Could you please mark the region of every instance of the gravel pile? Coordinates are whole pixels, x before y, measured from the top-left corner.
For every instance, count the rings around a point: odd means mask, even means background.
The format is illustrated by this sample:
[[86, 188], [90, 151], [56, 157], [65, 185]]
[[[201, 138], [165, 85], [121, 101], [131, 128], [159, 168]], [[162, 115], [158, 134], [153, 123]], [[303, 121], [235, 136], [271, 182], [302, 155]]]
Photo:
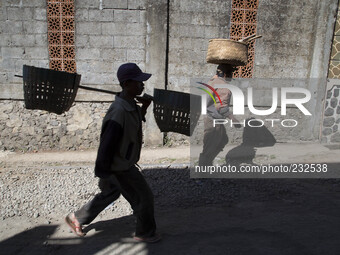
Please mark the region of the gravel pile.
[[[94, 177], [92, 166], [53, 166], [31, 167], [17, 167], [0, 171], [0, 218], [4, 219], [9, 217], [18, 216], [38, 217], [42, 216], [47, 217], [53, 215], [62, 216], [81, 207], [99, 191], [97, 185], [98, 179]], [[155, 204], [157, 209], [162, 209], [178, 207], [196, 207], [214, 204], [229, 206], [242, 200], [259, 201], [287, 199], [298, 196], [302, 192], [307, 192], [308, 185], [332, 185], [338, 189], [340, 185], [338, 180], [299, 180], [289, 179], [284, 180], [238, 179], [189, 179], [189, 169], [184, 168], [178, 169], [158, 169], [144, 169], [143, 172], [155, 195]], [[110, 213], [117, 217], [132, 214], [131, 209], [127, 201], [121, 197], [103, 213]]]
[[[95, 194], [100, 191], [97, 185], [98, 179], [94, 178], [93, 167], [29, 167], [27, 168], [21, 167], [14, 170], [1, 171], [0, 188], [0, 211], [2, 220], [8, 217], [24, 215], [30, 217], [48, 216], [52, 214], [57, 215], [64, 215], [79, 208], [83, 205]], [[132, 213], [129, 205], [124, 199], [120, 198], [107, 212], [114, 209], [117, 216], [126, 215]]]

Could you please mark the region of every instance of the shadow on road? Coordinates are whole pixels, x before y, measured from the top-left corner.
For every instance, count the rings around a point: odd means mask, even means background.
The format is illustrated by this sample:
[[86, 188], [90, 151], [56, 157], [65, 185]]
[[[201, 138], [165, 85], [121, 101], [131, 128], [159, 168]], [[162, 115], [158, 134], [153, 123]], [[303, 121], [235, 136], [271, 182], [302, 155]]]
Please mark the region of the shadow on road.
[[[160, 243], [152, 244], [135, 243], [131, 237], [134, 230], [134, 216], [128, 216], [116, 219], [96, 222], [86, 227], [88, 234], [85, 238], [77, 238], [71, 234], [55, 235], [58, 230], [59, 226], [55, 225], [39, 226], [18, 234], [0, 243], [0, 254], [115, 254], [257, 254], [299, 254], [338, 254], [340, 250], [339, 236], [340, 226], [340, 181], [336, 179], [325, 180], [317, 179], [189, 179], [189, 169], [150, 169], [142, 171], [155, 193], [156, 209], [156, 217], [159, 231], [164, 238]], [[340, 164], [329, 164], [330, 168], [339, 168]]]

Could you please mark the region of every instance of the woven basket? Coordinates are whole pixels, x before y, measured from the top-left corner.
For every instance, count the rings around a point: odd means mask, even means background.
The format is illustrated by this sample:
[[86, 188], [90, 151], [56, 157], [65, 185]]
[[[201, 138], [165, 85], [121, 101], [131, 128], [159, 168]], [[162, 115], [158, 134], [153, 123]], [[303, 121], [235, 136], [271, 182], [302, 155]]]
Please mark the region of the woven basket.
[[244, 42], [240, 42], [229, 39], [210, 39], [209, 42], [207, 55], [206, 60], [208, 63], [219, 64], [228, 64], [238, 66], [242, 65], [246, 65], [248, 56], [248, 45]]
[[201, 102], [200, 96], [175, 91], [156, 89], [154, 89], [154, 108], [153, 110], [156, 122], [162, 133], [163, 132], [174, 132], [182, 134], [189, 136], [192, 134], [200, 116], [200, 112], [201, 108], [200, 106]]
[[81, 75], [77, 74], [64, 72], [24, 65], [23, 68], [23, 78], [24, 94], [25, 108], [30, 109], [37, 109], [44, 110], [58, 114], [62, 114], [63, 112], [68, 111], [74, 102], [80, 81]]

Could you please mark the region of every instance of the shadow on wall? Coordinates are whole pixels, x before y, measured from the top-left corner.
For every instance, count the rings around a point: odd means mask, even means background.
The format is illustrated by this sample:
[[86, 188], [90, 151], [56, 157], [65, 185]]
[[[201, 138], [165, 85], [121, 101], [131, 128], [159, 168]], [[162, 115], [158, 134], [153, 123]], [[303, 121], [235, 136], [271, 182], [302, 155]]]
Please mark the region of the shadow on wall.
[[232, 149], [226, 154], [225, 158], [226, 164], [238, 166], [241, 164], [249, 164], [254, 165], [253, 159], [255, 158], [256, 152], [256, 147], [270, 147], [275, 145], [276, 140], [272, 133], [260, 122], [253, 119], [255, 118], [251, 118], [246, 120], [246, 124], [251, 120], [252, 127], [248, 125], [246, 125], [243, 131], [242, 144]]

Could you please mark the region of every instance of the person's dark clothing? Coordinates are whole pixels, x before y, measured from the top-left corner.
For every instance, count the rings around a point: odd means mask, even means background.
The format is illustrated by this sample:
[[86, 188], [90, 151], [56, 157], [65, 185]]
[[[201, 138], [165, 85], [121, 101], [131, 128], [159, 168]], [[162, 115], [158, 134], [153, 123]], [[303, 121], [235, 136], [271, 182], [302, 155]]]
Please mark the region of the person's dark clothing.
[[123, 171], [128, 169], [139, 161], [142, 144], [142, 118], [141, 109], [134, 101], [132, 104], [123, 99], [118, 96], [117, 95], [115, 100], [111, 105], [103, 121], [99, 147], [97, 157], [95, 168], [95, 172], [96, 176], [104, 178], [116, 171]]
[[131, 206], [137, 219], [136, 232], [136, 236], [149, 237], [154, 235], [156, 230], [156, 225], [154, 217], [154, 202], [152, 192], [143, 176], [136, 166], [139, 159], [142, 143], [142, 120], [141, 109], [135, 102], [130, 103], [116, 95], [115, 100], [110, 107], [103, 121], [99, 147], [95, 167], [95, 175], [100, 178], [99, 185], [101, 192], [79, 210], [74, 213], [80, 224], [88, 224], [103, 210], [114, 201], [122, 194]]
[[132, 166], [131, 168], [125, 171], [116, 172], [108, 178], [101, 178], [99, 181], [99, 186], [101, 190], [101, 193], [97, 194], [94, 198], [74, 214], [81, 224], [88, 224], [103, 210], [114, 201], [122, 194], [125, 199], [130, 203], [137, 221], [136, 228], [136, 235], [146, 237], [155, 235], [156, 225], [154, 217], [154, 205], [153, 194], [143, 176], [136, 166]]

